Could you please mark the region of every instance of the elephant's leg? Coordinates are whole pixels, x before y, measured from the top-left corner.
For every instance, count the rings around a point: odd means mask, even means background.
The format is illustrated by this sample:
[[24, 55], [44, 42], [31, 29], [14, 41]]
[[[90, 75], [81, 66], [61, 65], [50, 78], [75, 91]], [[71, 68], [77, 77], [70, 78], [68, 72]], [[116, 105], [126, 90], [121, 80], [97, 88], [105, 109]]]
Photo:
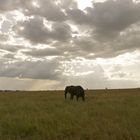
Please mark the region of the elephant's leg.
[[85, 95], [83, 95], [82, 98], [83, 101], [85, 101]]
[[70, 99], [73, 100], [73, 94], [71, 94]]
[[78, 100], [79, 96], [77, 94], [76, 98], [78, 102]]

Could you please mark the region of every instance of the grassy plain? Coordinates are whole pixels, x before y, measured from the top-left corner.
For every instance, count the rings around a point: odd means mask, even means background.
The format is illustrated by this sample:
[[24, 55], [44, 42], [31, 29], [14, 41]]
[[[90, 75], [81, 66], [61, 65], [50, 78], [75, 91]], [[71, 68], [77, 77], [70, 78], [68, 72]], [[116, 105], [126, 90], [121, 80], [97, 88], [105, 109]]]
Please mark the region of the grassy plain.
[[86, 91], [86, 102], [79, 99], [78, 103], [75, 99], [71, 102], [69, 99], [65, 100], [64, 99], [63, 91], [52, 91], [20, 92], [1, 92], [0, 95], [0, 140], [139, 140], [140, 138], [140, 89], [130, 89], [126, 90], [90, 90]]

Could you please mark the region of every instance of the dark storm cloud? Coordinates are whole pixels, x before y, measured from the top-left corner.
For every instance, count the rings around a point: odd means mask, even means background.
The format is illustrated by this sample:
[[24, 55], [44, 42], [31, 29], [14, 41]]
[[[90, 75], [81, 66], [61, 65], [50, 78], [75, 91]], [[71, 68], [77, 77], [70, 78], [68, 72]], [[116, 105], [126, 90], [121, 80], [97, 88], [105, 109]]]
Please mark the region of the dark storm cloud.
[[61, 74], [58, 70], [58, 67], [59, 65], [57, 60], [53, 61], [49, 61], [45, 60], [47, 61], [36, 61], [34, 62], [28, 61], [8, 63], [4, 62], [5, 61], [0, 62], [1, 66], [0, 73], [0, 77], [14, 77], [23, 78], [40, 79], [48, 79], [52, 80], [54, 79], [58, 79]]
[[15, 28], [15, 30], [18, 34], [34, 43], [45, 43], [50, 40], [64, 41], [64, 42], [68, 40], [70, 37], [71, 39], [71, 29], [69, 25], [65, 23], [55, 23], [51, 25], [51, 29], [45, 26], [43, 22], [43, 19], [39, 17], [35, 17], [30, 19], [29, 19], [23, 22], [17, 24]]

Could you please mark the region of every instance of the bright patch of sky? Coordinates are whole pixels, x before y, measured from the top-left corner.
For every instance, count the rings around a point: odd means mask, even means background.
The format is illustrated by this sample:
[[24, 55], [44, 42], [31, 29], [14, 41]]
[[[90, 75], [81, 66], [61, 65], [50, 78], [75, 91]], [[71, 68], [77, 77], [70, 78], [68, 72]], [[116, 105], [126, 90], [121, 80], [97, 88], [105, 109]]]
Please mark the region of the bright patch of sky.
[[103, 2], [107, 0], [77, 0], [78, 6], [79, 9], [83, 10], [87, 7], [92, 7], [92, 4], [96, 2]]
[[78, 8], [82, 10], [83, 10], [87, 7], [91, 7], [92, 5], [92, 0], [77, 0], [78, 4]]

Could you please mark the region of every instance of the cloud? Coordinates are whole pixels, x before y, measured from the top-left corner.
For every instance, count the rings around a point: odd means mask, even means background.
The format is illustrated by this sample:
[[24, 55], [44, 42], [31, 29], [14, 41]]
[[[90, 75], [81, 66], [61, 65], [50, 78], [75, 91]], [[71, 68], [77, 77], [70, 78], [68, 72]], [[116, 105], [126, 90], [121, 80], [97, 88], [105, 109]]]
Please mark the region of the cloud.
[[131, 0], [108, 0], [109, 1], [102, 2], [98, 2], [94, 3], [93, 7], [87, 7], [85, 11], [84, 11], [77, 9], [71, 9], [67, 11], [68, 14], [70, 19], [76, 23], [78, 24], [82, 24], [87, 25], [93, 27], [93, 36], [100, 39], [102, 37], [107, 38], [115, 37], [121, 31], [125, 29], [131, 25], [140, 21], [140, 14], [139, 16], [140, 10], [140, 5], [138, 2], [137, 4]]
[[[46, 20], [51, 21], [57, 22], [61, 22], [66, 21], [68, 17], [67, 16], [66, 10], [72, 8], [77, 8], [77, 2], [74, 0], [52, 0], [54, 1], [48, 0], [34, 0], [36, 1], [30, 0], [31, 1], [30, 5], [28, 1], [26, 2], [19, 2], [20, 7], [22, 7], [24, 12], [27, 16], [32, 16], [32, 15], [36, 16], [40, 16], [46, 18]], [[34, 5], [33, 3], [34, 1]]]
[[36, 62], [32, 61], [33, 62], [29, 61], [25, 61], [21, 62], [21, 60], [19, 63], [19, 61], [11, 63], [1, 61], [0, 64], [1, 62], [0, 77], [17, 77], [22, 79], [26, 78], [33, 79], [46, 79], [50, 80], [59, 79], [59, 76], [61, 76], [61, 74], [58, 70], [59, 64], [57, 60], [51, 61], [47, 61], [48, 60], [44, 61], [34, 61]]
[[54, 41], [52, 40], [60, 41], [64, 41], [64, 42], [68, 40], [70, 37], [71, 39], [71, 29], [69, 25], [65, 23], [55, 23], [51, 25], [51, 30], [50, 28], [45, 26], [43, 22], [43, 19], [40, 17], [36, 17], [29, 19], [23, 22], [20, 22], [16, 25], [15, 29], [18, 34], [26, 39], [27, 39], [33, 43], [41, 43], [39, 44], [48, 43], [46, 42], [50, 40]]
[[4, 34], [0, 32], [0, 42], [4, 42], [8, 40], [8, 35]]
[[[23, 8], [27, 7], [28, 11], [32, 12], [33, 17], [27, 17], [25, 21], [20, 22], [15, 25], [15, 32], [18, 36], [24, 38], [27, 42], [27, 40], [34, 45], [39, 44], [47, 44], [51, 46], [49, 47], [54, 47], [54, 44], [55, 43], [59, 42], [58, 46], [55, 47], [60, 49], [57, 51], [49, 52], [51, 56], [53, 53], [57, 55], [61, 54], [67, 59], [77, 57], [83, 57], [87, 59], [94, 59], [100, 57], [105, 58], [114, 57], [127, 52], [133, 51], [139, 49], [139, 21], [140, 17], [138, 13], [140, 8], [138, 8], [140, 4], [137, 4], [130, 0], [121, 1], [121, 0], [114, 1], [112, 0], [98, 3], [94, 3], [93, 7], [88, 7], [83, 11], [77, 8], [76, 3], [74, 7], [74, 3], [69, 1], [50, 2], [42, 0], [44, 1], [37, 1], [38, 7], [31, 4], [31, 8], [26, 2], [20, 3], [23, 7]], [[42, 16], [33, 11], [36, 9], [39, 13], [40, 8], [44, 9], [43, 2], [48, 2], [48, 4], [53, 5], [60, 9], [64, 12], [67, 17], [65, 20], [59, 21], [57, 20], [52, 22], [52, 19], [50, 22], [42, 13]], [[23, 53], [26, 55], [33, 55], [37, 57], [41, 56], [50, 55], [47, 53], [41, 51], [43, 50], [38, 50], [30, 51], [30, 50]], [[73, 26], [77, 28], [77, 34], [74, 34], [74, 30]], [[67, 2], [72, 8], [67, 7], [66, 4]], [[73, 23], [70, 22], [73, 21]]]
[[[86, 87], [105, 87], [108, 85], [115, 85], [115, 83], [120, 86], [120, 79], [129, 81], [129, 85], [134, 83], [139, 76], [138, 71], [139, 67], [136, 67], [135, 60], [139, 61], [139, 57], [131, 57], [140, 53], [140, 3], [137, 3], [131, 0], [110, 0], [102, 2], [94, 2], [92, 6], [83, 10], [79, 9], [75, 0], [22, 0], [0, 0], [0, 53], [0, 66], [1, 64], [0, 73], [0, 77], [24, 79], [33, 79], [37, 80], [42, 79], [52, 81], [59, 81], [61, 85], [73, 83], [76, 84], [82, 84]], [[121, 63], [120, 67], [114, 67], [114, 63]], [[109, 63], [112, 57], [111, 64], [103, 68], [104, 65]], [[130, 67], [125, 64], [129, 64], [134, 63]], [[103, 63], [99, 64], [99, 60], [103, 61]], [[122, 82], [125, 86], [128, 84]], [[109, 70], [110, 67], [114, 70]], [[42, 88], [41, 84], [39, 88]], [[125, 65], [123, 68], [122, 64]]]
[[[43, 0], [39, 1], [41, 0], [18, 0], [14, 1], [10, 0], [0, 0], [0, 11], [4, 12], [9, 11], [20, 9], [21, 10], [28, 16], [30, 16], [34, 15], [44, 17], [48, 20], [57, 21], [64, 21], [66, 19], [66, 15], [65, 14], [62, 10], [60, 6], [56, 3], [58, 1]], [[64, 4], [64, 1], [62, 5], [61, 3], [61, 6], [66, 4], [66, 2]], [[67, 2], [68, 3], [70, 4], [70, 2]]]
[[110, 35], [113, 35], [113, 33], [121, 31], [140, 20], [140, 14], [139, 16], [140, 10], [140, 5], [135, 3], [131, 0], [120, 0], [114, 1], [110, 0], [103, 3], [99, 3], [95, 4], [95, 8], [87, 11], [89, 11], [90, 18], [91, 17], [93, 17], [93, 23], [96, 27], [96, 31], [101, 34], [105, 35], [109, 35], [109, 37], [111, 37]]
[[64, 21], [66, 20], [66, 16], [62, 9], [59, 5], [57, 1], [57, 0], [52, 1], [48, 0], [30, 0], [29, 2], [26, 0], [24, 1], [19, 1], [18, 4], [22, 9], [25, 15], [30, 16], [40, 16], [46, 18], [46, 20], [53, 21], [60, 21], [58, 22]]
[[58, 1], [61, 3], [59, 3], [60, 7], [62, 7], [64, 9], [71, 9], [69, 8], [76, 9], [78, 7], [77, 2], [74, 0], [62, 0]]
[[67, 9], [68, 18], [78, 24], [87, 24], [89, 20], [89, 17], [85, 14], [87, 13], [83, 13], [85, 12], [79, 9]]
[[10, 0], [3, 0], [5, 1], [1, 0], [0, 1], [0, 11], [3, 12], [11, 11], [16, 10], [27, 9], [27, 8], [31, 9], [32, 6], [33, 8], [33, 4], [34, 0], [14, 0], [16, 1]]
[[22, 48], [22, 46], [18, 45], [14, 45], [4, 44], [0, 44], [0, 50], [4, 50], [10, 52], [16, 52]]
[[15, 56], [17, 54], [13, 53], [7, 53], [3, 55], [3, 58], [9, 60], [13, 60], [11, 61], [16, 60]]
[[38, 43], [45, 43], [47, 39], [48, 33], [49, 35], [49, 30], [46, 28], [45, 27], [43, 23], [43, 19], [38, 17], [35, 18], [31, 19], [30, 19], [23, 22], [20, 22], [15, 26], [16, 30], [17, 33], [26, 39], [30, 40], [31, 42]]
[[25, 52], [25, 50], [21, 52], [25, 54], [25, 55], [29, 55], [33, 57], [39, 57], [52, 56], [58, 56], [63, 54], [64, 53], [59, 50], [55, 48], [46, 48], [44, 49], [36, 49], [26, 50]]
[[107, 82], [106, 82], [108, 79], [104, 70], [101, 65], [96, 64], [96, 63], [94, 60], [93, 62], [87, 61], [84, 63], [83, 62], [79, 60], [77, 63], [77, 61], [73, 62], [67, 62], [63, 64], [64, 71], [65, 77], [65, 83], [66, 85], [70, 85], [72, 83], [76, 85], [83, 85], [84, 88], [91, 88], [93, 89], [101, 87], [99, 88], [105, 88], [107, 84]]
[[12, 5], [12, 0], [0, 0], [0, 11], [4, 11], [11, 10], [13, 8]]
[[2, 24], [1, 28], [1, 32], [5, 33], [9, 32], [9, 28], [10, 29], [12, 24], [8, 21], [5, 20]]
[[52, 25], [52, 30], [50, 34], [52, 39], [58, 40], [59, 41], [63, 41], [64, 42], [71, 38], [71, 32], [72, 34], [71, 28], [68, 24], [64, 23], [56, 23]]

